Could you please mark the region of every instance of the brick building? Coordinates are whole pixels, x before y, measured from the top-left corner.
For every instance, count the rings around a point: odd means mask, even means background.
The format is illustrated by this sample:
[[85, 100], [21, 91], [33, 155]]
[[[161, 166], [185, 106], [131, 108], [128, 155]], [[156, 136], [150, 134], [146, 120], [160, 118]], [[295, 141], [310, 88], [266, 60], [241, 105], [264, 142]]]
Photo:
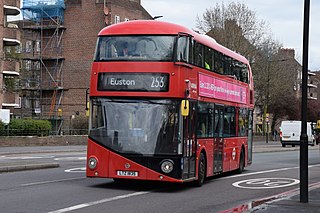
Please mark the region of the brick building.
[[45, 119], [50, 119], [57, 134], [64, 130], [75, 128], [80, 128], [74, 124], [82, 119], [83, 123], [86, 123], [85, 113], [86, 101], [86, 91], [89, 86], [89, 80], [93, 55], [98, 32], [104, 27], [119, 22], [128, 21], [136, 19], [153, 19], [141, 5], [140, 0], [43, 0], [23, 0], [22, 12], [23, 14], [23, 20], [19, 25], [23, 29], [22, 42], [23, 58], [20, 84], [21, 88], [21, 109], [15, 110], [15, 116], [22, 117], [29, 117]]
[[[300, 100], [302, 93], [302, 66], [295, 58], [295, 51], [294, 49], [286, 48], [282, 48], [279, 52], [279, 60], [283, 60], [282, 65], [283, 69], [287, 69], [290, 73], [295, 78], [293, 82], [293, 88], [296, 93], [296, 97]], [[308, 99], [311, 99], [316, 100], [317, 98], [317, 88], [316, 73], [314, 72], [308, 71], [308, 75], [307, 90]]]
[[14, 108], [19, 106], [19, 97], [18, 92], [16, 88], [16, 81], [19, 75], [19, 62], [18, 60], [20, 40], [20, 32], [17, 26], [9, 21], [11, 19], [20, 14], [20, 0], [1, 0], [0, 3], [0, 61], [0, 110], [7, 110], [7, 112], [12, 112]]

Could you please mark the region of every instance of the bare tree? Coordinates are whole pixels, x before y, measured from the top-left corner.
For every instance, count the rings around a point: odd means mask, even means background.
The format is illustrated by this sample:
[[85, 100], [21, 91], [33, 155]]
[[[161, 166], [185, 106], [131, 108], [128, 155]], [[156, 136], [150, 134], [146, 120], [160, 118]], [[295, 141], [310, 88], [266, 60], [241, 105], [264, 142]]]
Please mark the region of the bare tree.
[[218, 4], [213, 8], [206, 9], [201, 18], [198, 15], [196, 22], [196, 26], [199, 31], [203, 33], [207, 33], [209, 36], [213, 36], [217, 41], [232, 50], [234, 50], [240, 53], [249, 59], [254, 60], [252, 56], [252, 52], [256, 49], [260, 49], [266, 37], [268, 31], [268, 27], [264, 21], [259, 21], [256, 16], [256, 13], [248, 8], [245, 4], [241, 3], [236, 3], [232, 2], [226, 6], [224, 3]]
[[298, 109], [297, 104], [296, 95], [293, 89], [293, 85], [296, 79], [296, 74], [297, 66], [299, 66], [293, 58], [289, 60], [280, 56], [281, 44], [272, 38], [271, 31], [265, 22], [257, 19], [256, 13], [248, 8], [245, 4], [233, 2], [227, 5], [223, 3], [217, 4], [212, 8], [206, 9], [201, 18], [198, 16], [196, 21], [198, 30], [214, 38], [219, 43], [244, 56], [250, 61], [254, 79], [256, 104], [259, 108], [265, 118], [267, 112], [273, 114], [274, 122], [279, 118], [285, 116], [294, 117]]

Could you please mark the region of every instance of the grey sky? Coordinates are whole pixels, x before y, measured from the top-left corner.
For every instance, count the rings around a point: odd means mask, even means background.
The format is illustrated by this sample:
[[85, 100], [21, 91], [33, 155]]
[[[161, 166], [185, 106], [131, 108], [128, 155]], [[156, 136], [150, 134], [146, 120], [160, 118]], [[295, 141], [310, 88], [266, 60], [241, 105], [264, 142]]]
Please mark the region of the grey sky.
[[[278, 40], [286, 48], [294, 48], [296, 52], [296, 58], [301, 64], [302, 52], [303, 18], [303, 0], [270, 0], [266, 1], [258, 0], [235, 0], [235, 2], [245, 3], [251, 10], [255, 11], [259, 20], [265, 20], [269, 25], [274, 39]], [[192, 29], [194, 29], [197, 15], [201, 17], [206, 8], [214, 7], [217, 3], [221, 4], [222, 0], [199, 0], [195, 1], [189, 0], [141, 0], [144, 7], [152, 16], [162, 15], [164, 17], [158, 20], [171, 22], [183, 25]], [[316, 0], [311, 1], [310, 27], [309, 52], [309, 69], [315, 71], [320, 71], [320, 29], [319, 25], [320, 15], [320, 1]], [[226, 4], [232, 1], [229, 0], [224, 0], [225, 5]]]

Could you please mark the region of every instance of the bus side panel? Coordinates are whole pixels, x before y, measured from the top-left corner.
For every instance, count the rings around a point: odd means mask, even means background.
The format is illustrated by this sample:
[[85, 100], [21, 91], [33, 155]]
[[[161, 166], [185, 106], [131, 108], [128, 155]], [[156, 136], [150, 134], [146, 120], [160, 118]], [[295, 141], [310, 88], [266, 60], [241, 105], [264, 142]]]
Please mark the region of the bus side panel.
[[245, 156], [245, 164], [246, 166], [248, 162], [247, 159], [247, 146], [246, 144], [247, 138], [236, 138], [235, 141], [235, 149], [232, 149], [236, 152], [232, 151], [231, 155], [230, 170], [235, 170], [239, 168], [239, 164], [241, 152], [242, 146], [243, 144]]
[[95, 143], [89, 139], [88, 138], [87, 153], [87, 161], [90, 157], [94, 157], [98, 160], [96, 169], [92, 170], [87, 167], [86, 172], [86, 176], [89, 177], [109, 177], [109, 173], [108, 164], [110, 155], [110, 151], [109, 151], [96, 143]]
[[241, 151], [242, 145], [244, 145], [245, 159], [245, 165], [247, 165], [247, 156], [248, 152], [246, 142], [247, 138], [226, 138], [224, 139], [225, 143], [224, 152], [223, 173], [224, 172], [235, 170], [239, 168], [239, 162]]

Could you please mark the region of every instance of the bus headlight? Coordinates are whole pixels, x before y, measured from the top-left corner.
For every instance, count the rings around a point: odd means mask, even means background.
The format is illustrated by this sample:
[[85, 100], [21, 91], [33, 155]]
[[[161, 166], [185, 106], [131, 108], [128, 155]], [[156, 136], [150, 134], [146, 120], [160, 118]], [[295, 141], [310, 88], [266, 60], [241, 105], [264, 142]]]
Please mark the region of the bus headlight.
[[167, 160], [163, 160], [161, 163], [161, 169], [163, 172], [168, 174], [168, 173], [172, 172], [174, 165], [173, 161], [171, 160], [165, 159]]
[[90, 157], [88, 161], [88, 167], [93, 170], [94, 169], [96, 168], [97, 164], [97, 159], [94, 157]]

